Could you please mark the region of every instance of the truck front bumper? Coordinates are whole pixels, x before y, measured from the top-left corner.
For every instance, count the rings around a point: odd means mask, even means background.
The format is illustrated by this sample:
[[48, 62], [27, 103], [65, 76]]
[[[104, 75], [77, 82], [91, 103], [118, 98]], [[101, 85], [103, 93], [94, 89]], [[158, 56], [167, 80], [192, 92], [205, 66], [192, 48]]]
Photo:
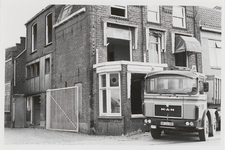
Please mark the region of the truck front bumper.
[[155, 128], [168, 129], [181, 130], [194, 131], [203, 129], [202, 124], [202, 120], [196, 120], [180, 119], [171, 119], [155, 118], [148, 118], [144, 119], [144, 125], [151, 125], [151, 128]]

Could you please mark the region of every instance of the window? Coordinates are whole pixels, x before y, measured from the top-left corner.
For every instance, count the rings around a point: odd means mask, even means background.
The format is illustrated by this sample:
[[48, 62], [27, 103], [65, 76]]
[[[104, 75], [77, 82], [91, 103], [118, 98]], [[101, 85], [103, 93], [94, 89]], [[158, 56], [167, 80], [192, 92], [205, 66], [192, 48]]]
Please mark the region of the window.
[[32, 52], [36, 51], [37, 49], [37, 24], [34, 24], [32, 27]]
[[45, 59], [45, 74], [49, 74], [50, 72], [50, 58], [46, 58], [48, 59]]
[[127, 26], [125, 29], [124, 29], [109, 27], [107, 27], [107, 60], [110, 61], [117, 61], [121, 60], [132, 61], [132, 54], [131, 45], [132, 41], [131, 32]]
[[209, 45], [209, 51], [210, 65], [211, 67], [215, 67], [220, 68], [222, 64], [222, 54], [221, 43], [220, 41], [216, 41], [210, 40], [208, 41]]
[[127, 17], [127, 6], [119, 5], [114, 5], [112, 6], [111, 7], [111, 15], [123, 17]]
[[147, 57], [147, 62], [152, 63], [161, 63], [161, 52], [166, 49], [164, 49], [164, 46], [165, 42], [164, 44], [165, 33], [160, 31], [154, 30], [149, 30], [147, 29], [147, 52], [146, 59]]
[[100, 116], [121, 116], [121, 105], [120, 86], [120, 82], [119, 73], [112, 73], [108, 74], [104, 74], [100, 75], [100, 80], [99, 84], [100, 90]]
[[173, 26], [176, 27], [186, 28], [185, 13], [185, 8], [183, 7], [177, 6], [173, 6]]
[[52, 13], [51, 13], [47, 15], [46, 18], [46, 44], [48, 44], [52, 42], [52, 27], [53, 29], [52, 20]]
[[39, 76], [40, 72], [40, 66], [39, 62], [34, 63], [32, 64], [27, 66], [27, 78], [31, 78]]
[[159, 23], [160, 19], [159, 18], [159, 6], [155, 5], [148, 5], [147, 7], [148, 11], [147, 9], [148, 13], [148, 21], [152, 22]]

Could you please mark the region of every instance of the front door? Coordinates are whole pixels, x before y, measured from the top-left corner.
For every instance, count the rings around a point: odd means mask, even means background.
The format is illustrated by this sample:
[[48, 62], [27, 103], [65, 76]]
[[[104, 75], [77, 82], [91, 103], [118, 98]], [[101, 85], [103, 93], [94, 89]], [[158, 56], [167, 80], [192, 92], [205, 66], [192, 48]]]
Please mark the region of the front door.
[[34, 124], [35, 126], [39, 126], [40, 124], [40, 104], [41, 100], [40, 102], [40, 96], [36, 96], [34, 97], [33, 97], [34, 111]]

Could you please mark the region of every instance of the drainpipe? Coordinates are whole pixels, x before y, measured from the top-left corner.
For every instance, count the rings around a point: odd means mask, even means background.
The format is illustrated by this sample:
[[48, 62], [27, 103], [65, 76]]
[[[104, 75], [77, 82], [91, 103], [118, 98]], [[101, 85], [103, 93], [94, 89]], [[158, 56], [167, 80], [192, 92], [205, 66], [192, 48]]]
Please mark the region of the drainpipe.
[[[141, 18], [142, 32], [142, 40], [141, 44], [142, 54], [142, 59], [144, 63], [145, 57], [144, 59], [145, 55], [143, 54], [145, 54], [144, 49], [144, 45], [143, 47], [144, 43], [144, 34], [145, 36], [144, 31], [144, 19], [143, 14], [144, 10], [143, 12], [144, 6], [141, 6]], [[137, 34], [137, 36], [138, 36], [138, 35]], [[147, 41], [146, 40], [146, 42], [147, 42]]]
[[94, 84], [93, 81], [93, 67], [95, 55], [94, 56], [95, 52], [96, 43], [95, 39], [96, 35], [95, 13], [94, 11], [95, 9], [93, 5], [91, 6], [89, 6], [88, 14], [89, 16], [89, 34], [90, 32], [89, 41], [89, 50], [88, 55], [89, 53], [89, 63], [88, 68], [89, 82], [90, 80], [89, 87], [89, 98], [90, 118], [90, 134], [94, 134], [96, 133], [94, 125], [94, 111], [93, 104], [94, 106], [93, 89]]
[[[197, 33], [196, 29], [196, 25], [195, 27], [196, 23], [196, 20], [197, 14], [195, 6], [193, 6], [193, 10], [194, 14], [193, 22], [194, 36], [194, 37], [198, 38], [195, 36], [197, 36], [196, 31]], [[195, 53], [195, 57], [196, 69], [197, 73], [199, 71], [198, 62], [198, 58], [197, 53]]]

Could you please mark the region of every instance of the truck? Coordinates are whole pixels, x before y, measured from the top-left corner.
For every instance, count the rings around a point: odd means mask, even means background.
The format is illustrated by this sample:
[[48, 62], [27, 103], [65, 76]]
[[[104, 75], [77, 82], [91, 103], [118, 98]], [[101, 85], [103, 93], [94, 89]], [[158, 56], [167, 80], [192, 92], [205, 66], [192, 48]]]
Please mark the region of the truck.
[[147, 74], [145, 78], [144, 107], [144, 125], [148, 125], [150, 128], [151, 136], [155, 139], [159, 139], [162, 135], [162, 131], [166, 134], [172, 131], [185, 132], [197, 132], [201, 141], [207, 141], [209, 136], [214, 136], [217, 130], [220, 130], [221, 118], [220, 110], [221, 106], [221, 79], [217, 78], [212, 75], [207, 76], [201, 73], [192, 70], [182, 69], [183, 70], [177, 69], [179, 70], [173, 70], [153, 71]]

